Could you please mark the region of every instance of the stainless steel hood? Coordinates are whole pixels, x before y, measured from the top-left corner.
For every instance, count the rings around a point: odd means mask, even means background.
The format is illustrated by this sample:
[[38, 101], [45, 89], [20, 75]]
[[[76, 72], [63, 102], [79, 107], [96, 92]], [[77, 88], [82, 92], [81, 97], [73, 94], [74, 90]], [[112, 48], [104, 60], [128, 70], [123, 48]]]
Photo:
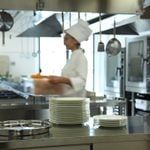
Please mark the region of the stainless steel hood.
[[62, 34], [62, 29], [61, 25], [58, 20], [57, 21], [56, 15], [53, 15], [51, 16], [39, 24], [34, 26], [34, 27], [29, 28], [22, 33], [17, 36], [18, 37], [60, 37], [61, 32]]
[[[0, 0], [0, 3], [1, 9], [12, 10], [41, 10], [52, 11], [57, 12], [55, 11], [72, 12], [98, 12], [109, 14], [142, 14], [143, 2], [143, 0], [28, 0], [30, 1], [24, 0]], [[20, 35], [20, 31], [18, 37], [49, 37], [60, 36], [61, 31], [59, 22], [55, 21], [56, 24], [55, 27], [53, 21], [51, 21], [51, 27], [47, 25], [48, 19], [37, 26], [32, 27], [26, 30], [22, 33]]]
[[[116, 29], [116, 34], [123, 35], [138, 35], [143, 34], [147, 32], [150, 32], [150, 19], [141, 19], [140, 16], [136, 16], [132, 17], [128, 19], [124, 20], [126, 21], [122, 21], [118, 23], [117, 22]], [[102, 31], [102, 34], [113, 34], [113, 28], [112, 28]]]
[[144, 5], [143, 6], [144, 10], [143, 8], [143, 15], [142, 13], [141, 18], [146, 19], [150, 19], [150, 0], [144, 0]]
[[150, 19], [150, 6], [149, 6], [145, 8], [144, 9], [143, 14], [141, 16], [142, 19]]
[[136, 20], [136, 21], [132, 23], [132, 25], [136, 31], [137, 32], [140, 34], [144, 33], [145, 32], [150, 32], [150, 19], [138, 19], [140, 20]]
[[[122, 26], [116, 27], [116, 34], [121, 35], [138, 35], [138, 33], [133, 27], [131, 23], [129, 24], [127, 24]], [[108, 30], [102, 31], [102, 34], [113, 34], [113, 28]]]
[[24, 10], [36, 10], [38, 9], [52, 11], [64, 11], [68, 12], [72, 11], [83, 12], [93, 12], [112, 13], [110, 14], [117, 13], [141, 13], [143, 2], [143, 0], [28, 0], [0, 0], [0, 5], [1, 9], [5, 9]]

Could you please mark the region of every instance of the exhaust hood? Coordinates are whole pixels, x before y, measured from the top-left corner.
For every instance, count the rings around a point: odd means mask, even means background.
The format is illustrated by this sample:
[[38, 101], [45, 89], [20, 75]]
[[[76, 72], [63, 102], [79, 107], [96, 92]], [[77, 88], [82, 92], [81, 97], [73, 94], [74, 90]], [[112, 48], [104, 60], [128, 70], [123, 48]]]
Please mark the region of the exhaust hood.
[[33, 26], [34, 27], [29, 28], [22, 33], [17, 36], [18, 37], [60, 37], [62, 32], [63, 32], [62, 29], [61, 25], [57, 19], [55, 14], [49, 17], [48, 18], [37, 25]]
[[150, 19], [138, 19], [140, 20], [136, 20], [136, 21], [132, 23], [132, 25], [139, 34], [149, 33], [148, 32], [150, 33]]
[[[132, 26], [132, 24], [127, 24], [122, 26], [116, 27], [116, 34], [121, 35], [138, 35], [138, 33], [136, 32]], [[110, 30], [102, 31], [102, 34], [113, 34], [113, 29], [108, 29]]]
[[141, 16], [142, 19], [150, 19], [150, 0], [144, 0], [144, 4], [143, 8], [145, 8], [143, 10], [143, 14]]
[[[128, 19], [127, 19], [124, 21], [118, 22], [116, 25], [116, 34], [121, 35], [138, 35], [150, 32], [150, 19], [141, 19], [140, 16], [136, 16], [132, 17]], [[113, 34], [113, 27], [106, 30], [104, 30], [103, 29], [102, 34]]]
[[0, 5], [2, 9], [6, 9], [23, 10], [36, 10], [41, 8], [42, 10], [53, 11], [60, 11], [69, 12], [73, 11], [82, 12], [92, 12], [111, 13], [128, 13], [132, 14], [141, 13], [142, 6], [143, 4], [143, 0], [28, 0], [0, 0]]

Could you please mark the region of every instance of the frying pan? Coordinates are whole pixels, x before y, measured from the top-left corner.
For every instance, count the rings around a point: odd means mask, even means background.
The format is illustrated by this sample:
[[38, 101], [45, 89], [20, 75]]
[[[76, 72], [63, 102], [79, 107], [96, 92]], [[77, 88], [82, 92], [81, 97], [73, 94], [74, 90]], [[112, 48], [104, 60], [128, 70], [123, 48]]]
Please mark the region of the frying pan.
[[13, 17], [8, 13], [4, 11], [3, 11], [1, 12], [0, 13], [0, 31], [2, 31], [3, 37], [3, 44], [5, 44], [5, 39], [4, 41], [5, 37], [5, 33], [4, 35], [5, 32], [10, 30], [12, 27], [14, 23]]
[[120, 41], [116, 38], [115, 39], [116, 29], [115, 24], [116, 24], [114, 20], [114, 28], [113, 32], [114, 36], [113, 38], [109, 40], [106, 46], [106, 50], [107, 54], [114, 55], [114, 56], [118, 54], [121, 50], [121, 45]]

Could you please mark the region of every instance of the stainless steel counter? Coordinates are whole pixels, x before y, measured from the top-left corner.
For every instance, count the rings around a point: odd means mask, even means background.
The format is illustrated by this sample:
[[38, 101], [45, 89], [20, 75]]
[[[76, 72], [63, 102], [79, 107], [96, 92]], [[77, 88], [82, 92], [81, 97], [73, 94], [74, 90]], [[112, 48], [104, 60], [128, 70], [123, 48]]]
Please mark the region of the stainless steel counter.
[[6, 110], [15, 109], [30, 110], [34, 110], [45, 109], [49, 109], [48, 104], [24, 104], [20, 105], [16, 104], [12, 104], [8, 105], [4, 104], [0, 104], [0, 110], [4, 110], [8, 109]]
[[[50, 135], [40, 138], [33, 137], [34, 139], [21, 140], [5, 141], [0, 140], [0, 149], [23, 149], [29, 150], [35, 148], [40, 150], [46, 149], [44, 150], [50, 149], [53, 147], [60, 147], [60, 150], [62, 146], [88, 145], [90, 150], [93, 147], [99, 143], [103, 145], [105, 143], [106, 145], [110, 143], [130, 143], [129, 145], [133, 142], [132, 149], [136, 144], [134, 143], [140, 143], [138, 142], [144, 143], [144, 149], [148, 150], [150, 145], [150, 118], [146, 117], [135, 116], [133, 117], [128, 117], [128, 123], [126, 127], [120, 128], [110, 128], [94, 127], [92, 122], [86, 126], [67, 126], [57, 125], [53, 126], [50, 130]], [[130, 146], [128, 146], [129, 150], [131, 148]]]
[[1, 98], [0, 101], [0, 121], [10, 120], [23, 119], [38, 119], [42, 120], [49, 119], [49, 106], [47, 102], [43, 99], [42, 98], [38, 99], [25, 99], [21, 98], [5, 99]]
[[3, 91], [9, 91], [17, 94], [18, 96], [18, 98], [9, 98], [12, 96], [5, 97], [4, 99], [1, 95], [0, 102], [0, 121], [10, 120], [23, 119], [38, 119], [42, 120], [49, 119], [49, 105], [48, 105], [46, 97], [38, 95], [34, 96], [29, 93], [24, 92], [23, 89], [24, 89], [22, 85], [21, 84], [8, 81], [1, 81], [0, 79], [0, 89]]

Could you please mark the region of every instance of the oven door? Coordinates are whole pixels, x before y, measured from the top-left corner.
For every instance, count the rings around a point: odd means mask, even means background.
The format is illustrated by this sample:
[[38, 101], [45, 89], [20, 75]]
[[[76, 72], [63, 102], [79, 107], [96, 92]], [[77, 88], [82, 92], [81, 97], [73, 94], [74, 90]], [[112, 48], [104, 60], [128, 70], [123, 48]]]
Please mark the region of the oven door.
[[146, 36], [144, 37], [140, 37], [129, 39], [127, 39], [127, 43], [126, 60], [126, 89], [127, 91], [143, 93], [147, 93], [147, 58], [147, 38]]

